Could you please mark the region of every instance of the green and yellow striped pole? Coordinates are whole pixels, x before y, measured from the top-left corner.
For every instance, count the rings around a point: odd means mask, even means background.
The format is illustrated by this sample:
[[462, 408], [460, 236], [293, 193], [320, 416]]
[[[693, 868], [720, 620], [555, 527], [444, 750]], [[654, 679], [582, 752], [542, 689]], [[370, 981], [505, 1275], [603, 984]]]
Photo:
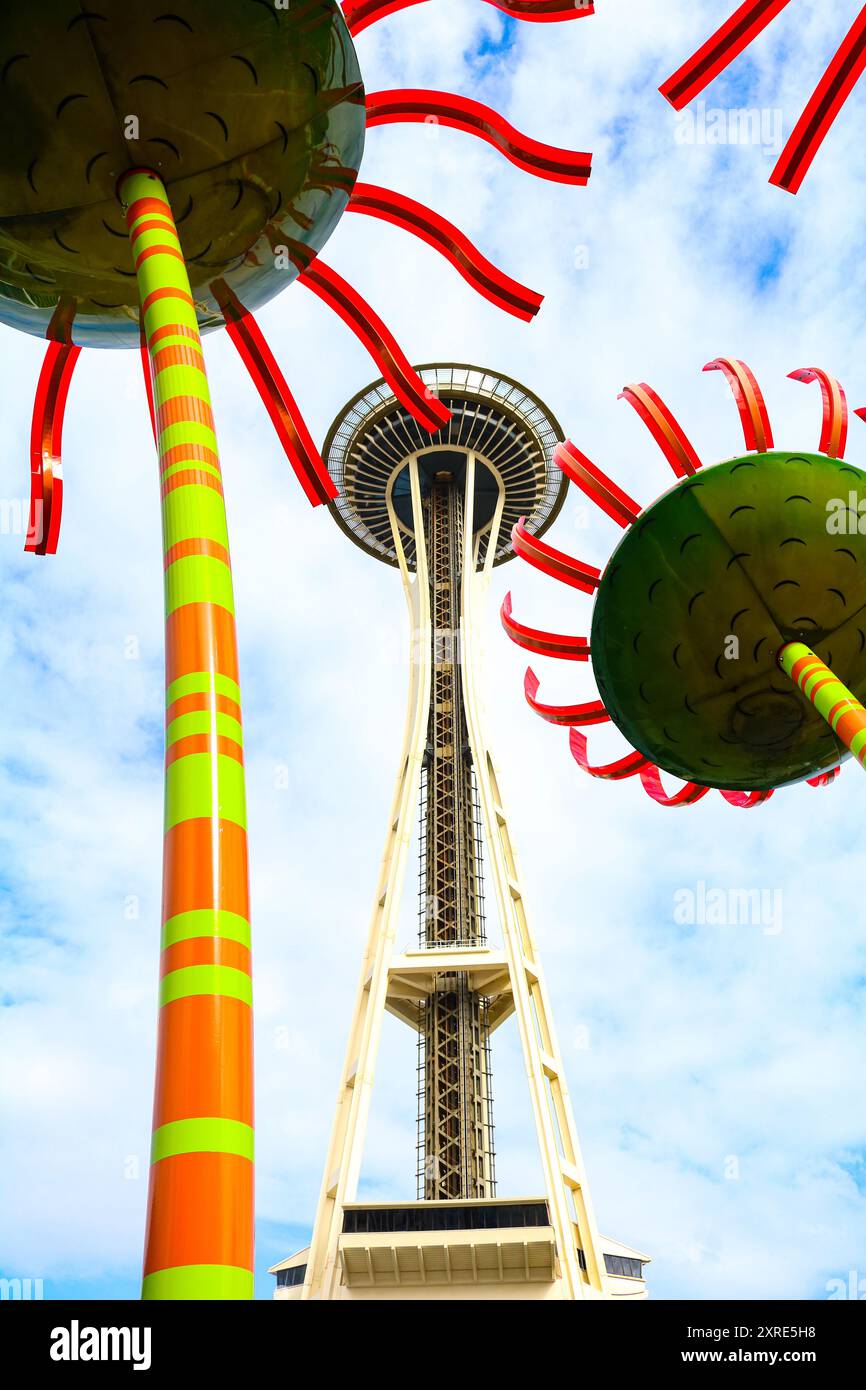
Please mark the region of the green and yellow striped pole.
[[162, 500], [166, 623], [166, 735], [162, 953], [158, 1046], [143, 1291], [144, 1299], [248, 1299], [253, 1293], [253, 1097], [250, 935], [244, 771], [233, 592], [222, 482], [211, 405], [194, 304], [174, 220], [162, 181], [151, 171], [132, 170], [119, 181], [134, 258], [153, 393]]
[[838, 738], [845, 744], [862, 765], [866, 768], [866, 709], [818, 656], [805, 644], [793, 642], [784, 646], [778, 654], [780, 668], [790, 677], [829, 725]]

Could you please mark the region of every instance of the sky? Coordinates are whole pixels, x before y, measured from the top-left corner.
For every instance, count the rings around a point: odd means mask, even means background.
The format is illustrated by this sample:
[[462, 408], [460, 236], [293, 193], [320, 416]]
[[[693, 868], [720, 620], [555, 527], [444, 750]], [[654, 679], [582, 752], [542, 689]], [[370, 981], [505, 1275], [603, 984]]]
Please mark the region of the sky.
[[[584, 778], [568, 755], [567, 734], [535, 718], [522, 699], [525, 656], [500, 633], [495, 611], [509, 588], [519, 620], [556, 631], [588, 632], [590, 601], [516, 562], [494, 571], [486, 646], [488, 714], [601, 1231], [652, 1255], [648, 1281], [653, 1298], [819, 1299], [866, 1278], [866, 937], [856, 884], [864, 782], [850, 763], [832, 790], [786, 789], [758, 812], [732, 810], [713, 794], [688, 811], [659, 809], [634, 781], [614, 786]], [[361, 176], [423, 201], [464, 230], [498, 265], [547, 296], [531, 327], [484, 302], [429, 247], [370, 217], [344, 216], [323, 255], [387, 321], [413, 362], [464, 360], [515, 376], [545, 399], [580, 448], [643, 504], [670, 485], [671, 474], [639, 419], [616, 395], [628, 382], [650, 381], [676, 412], [706, 464], [740, 451], [741, 425], [723, 377], [700, 371], [716, 355], [746, 359], [763, 386], [780, 448], [818, 449], [820, 392], [786, 379], [796, 367], [823, 366], [841, 379], [853, 408], [866, 402], [859, 322], [866, 286], [862, 247], [866, 200], [865, 85], [854, 93], [796, 199], [766, 183], [779, 146], [708, 143], [659, 96], [657, 87], [733, 9], [729, 0], [600, 0], [596, 17], [567, 25], [517, 24], [477, 0], [431, 0], [368, 29], [356, 42], [368, 90], [405, 86], [451, 90], [487, 102], [537, 140], [594, 152], [594, 174], [585, 190], [536, 181], [469, 136], [433, 125], [371, 130]], [[0, 608], [0, 953], [0, 1275], [42, 1280], [45, 1298], [138, 1296], [154, 1061], [162, 834], [162, 573], [157, 475], [137, 353], [88, 351], [81, 356], [66, 412], [62, 545], [56, 558], [27, 557], [13, 525], [0, 536], [4, 602]], [[348, 543], [325, 511], [308, 507], [227, 336], [205, 339], [229, 511], [244, 701], [254, 934], [257, 1100], [257, 1296], [272, 1296], [267, 1267], [309, 1241], [389, 805], [405, 701], [405, 611], [397, 574]], [[705, 95], [707, 112], [760, 108], [770, 137], [786, 138], [861, 3], [793, 4]], [[345, 402], [378, 374], [361, 346], [312, 294], [295, 284], [257, 316], [318, 441]], [[360, 1191], [371, 1200], [412, 1199], [415, 1189], [415, 1044], [408, 1028], [387, 1018]], [[535, 1194], [541, 1178], [513, 1023], [493, 1040], [499, 1193]], [[2, 327], [0, 499], [26, 498], [31, 404], [43, 347]], [[773, 911], [758, 924], [681, 923], [676, 904], [699, 887], [764, 891]], [[548, 540], [602, 567], [620, 532], [572, 490]], [[543, 699], [572, 702], [595, 694], [589, 669], [538, 659]], [[615, 729], [597, 729], [590, 744], [596, 763], [622, 747]], [[848, 459], [866, 468], [866, 429], [853, 419]], [[406, 892], [405, 943], [414, 938], [414, 903]]]

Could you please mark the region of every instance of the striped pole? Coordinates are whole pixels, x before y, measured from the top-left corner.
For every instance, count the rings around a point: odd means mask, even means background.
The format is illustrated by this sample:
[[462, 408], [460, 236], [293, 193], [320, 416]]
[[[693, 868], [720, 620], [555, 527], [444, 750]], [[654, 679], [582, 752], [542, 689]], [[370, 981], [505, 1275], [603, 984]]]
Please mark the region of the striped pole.
[[779, 665], [795, 683], [858, 761], [866, 768], [866, 709], [813, 651], [803, 643], [793, 642], [784, 646], [778, 654]]
[[223, 491], [211, 405], [193, 299], [166, 191], [155, 173], [133, 169], [118, 183], [133, 250], [154, 399], [162, 497], [166, 628], [166, 706], [165, 822], [159, 1031], [143, 1289], [144, 1299], [248, 1299], [253, 1291], [253, 1096], [250, 940], [245, 802], [240, 700], [232, 582]]

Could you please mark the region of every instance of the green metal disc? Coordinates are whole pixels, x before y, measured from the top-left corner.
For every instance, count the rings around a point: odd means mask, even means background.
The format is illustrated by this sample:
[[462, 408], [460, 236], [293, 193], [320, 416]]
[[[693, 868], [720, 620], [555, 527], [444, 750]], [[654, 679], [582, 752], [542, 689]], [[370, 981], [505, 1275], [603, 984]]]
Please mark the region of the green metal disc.
[[116, 195], [117, 178], [128, 167], [152, 167], [166, 184], [179, 230], [203, 332], [224, 323], [212, 286], [222, 279], [250, 311], [268, 301], [299, 273], [281, 248], [319, 251], [345, 209], [363, 152], [365, 117], [363, 86], [352, 41], [336, 0], [291, 0], [287, 8], [265, 0], [4, 0], [0, 14], [0, 321], [32, 334], [89, 346], [126, 347], [139, 344], [136, 282], [124, 220]]
[[782, 643], [797, 639], [811, 646], [860, 700], [866, 696], [866, 515], [866, 474], [851, 465], [819, 455], [772, 452], [729, 460], [679, 483], [649, 508], [626, 534], [602, 577], [593, 615], [591, 646], [597, 686], [610, 716], [631, 744], [663, 769], [685, 780], [725, 789], [762, 790], [805, 779], [834, 767], [849, 753], [775, 663]]

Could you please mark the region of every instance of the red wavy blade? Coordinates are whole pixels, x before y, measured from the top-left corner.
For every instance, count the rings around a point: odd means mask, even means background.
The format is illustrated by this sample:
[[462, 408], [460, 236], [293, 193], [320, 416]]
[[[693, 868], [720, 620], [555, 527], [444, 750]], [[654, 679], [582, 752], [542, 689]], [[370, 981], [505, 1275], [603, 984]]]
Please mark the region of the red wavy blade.
[[444, 125], [472, 134], [495, 147], [513, 164], [538, 177], [566, 184], [586, 185], [591, 173], [591, 154], [553, 147], [531, 139], [515, 129], [496, 111], [472, 99], [424, 89], [397, 89], [370, 94], [367, 98], [367, 128], [390, 123], [428, 123]]
[[702, 466], [701, 461], [681, 426], [662, 398], [646, 382], [625, 386], [619, 397], [631, 405], [648, 428], [677, 477], [693, 476]]
[[866, 6], [864, 6], [819, 84], [784, 149], [770, 179], [771, 183], [793, 194], [797, 193], [811, 165], [830, 129], [866, 68]]
[[[512, 18], [532, 22], [562, 22], [591, 16], [595, 13], [593, 0], [485, 0], [490, 4]], [[423, 0], [343, 0], [343, 10], [348, 28], [355, 37], [373, 24], [397, 12], [423, 2]]]
[[556, 447], [555, 460], [564, 473], [607, 515], [624, 529], [637, 520], [641, 510], [639, 504], [621, 489], [583, 454], [572, 441], [568, 440]]
[[615, 761], [606, 765], [593, 767], [589, 762], [587, 753], [588, 739], [575, 728], [571, 728], [569, 735], [569, 744], [572, 755], [583, 771], [594, 778], [613, 781], [625, 780], [639, 774], [643, 768], [649, 766], [647, 759], [638, 752], [634, 751]]
[[734, 13], [662, 86], [659, 90], [676, 110], [681, 110], [707, 87], [711, 81], [729, 66], [787, 6], [790, 0], [745, 0]]
[[393, 191], [373, 185], [358, 183], [347, 205], [347, 210], [373, 216], [389, 222], [418, 237], [443, 255], [478, 293], [503, 310], [527, 322], [537, 314], [543, 297], [505, 274], [489, 261], [458, 228], [422, 204]]
[[586, 637], [571, 637], [533, 629], [515, 621], [512, 616], [512, 598], [510, 592], [505, 597], [501, 606], [500, 615], [503, 628], [514, 643], [524, 649], [560, 659], [585, 662], [589, 659], [590, 648]]
[[343, 278], [318, 258], [298, 276], [299, 282], [311, 290], [341, 317], [365, 346], [397, 397], [418, 422], [430, 433], [436, 433], [451, 417], [451, 413], [432, 393], [414, 370], [393, 336], [369, 305]]
[[521, 518], [512, 530], [512, 543], [516, 554], [544, 573], [586, 593], [592, 593], [599, 587], [600, 571], [550, 546], [531, 535], [526, 529], [525, 518]]
[[708, 794], [710, 789], [688, 781], [671, 797], [665, 792], [658, 767], [650, 763], [638, 772], [644, 789], [658, 805], [668, 808], [677, 808], [695, 804]]
[[524, 690], [527, 701], [531, 708], [546, 721], [559, 725], [571, 726], [580, 725], [591, 725], [609, 722], [609, 716], [604, 706], [600, 701], [596, 701], [568, 706], [554, 706], [543, 704], [536, 699], [539, 682], [531, 668], [526, 671], [524, 682]]

